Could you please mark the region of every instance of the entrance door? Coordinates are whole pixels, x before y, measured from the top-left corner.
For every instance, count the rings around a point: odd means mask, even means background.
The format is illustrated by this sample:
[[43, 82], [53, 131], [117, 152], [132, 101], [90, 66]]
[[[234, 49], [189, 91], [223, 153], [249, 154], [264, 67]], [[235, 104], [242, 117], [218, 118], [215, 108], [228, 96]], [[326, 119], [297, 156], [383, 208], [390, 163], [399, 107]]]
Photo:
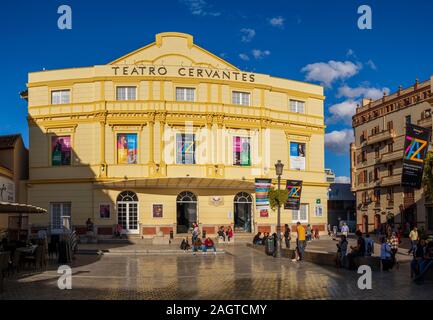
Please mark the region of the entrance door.
[[363, 217], [363, 233], [367, 233], [368, 231], [368, 217], [369, 216], [365, 215]]
[[178, 195], [177, 200], [177, 233], [188, 233], [192, 227], [193, 223], [198, 223], [197, 218], [197, 198], [195, 194], [191, 192], [185, 191]]
[[138, 199], [137, 195], [133, 192], [129, 191], [125, 191], [120, 194], [117, 199], [117, 208], [118, 222], [123, 228], [127, 234], [139, 234], [138, 211]]
[[236, 194], [234, 201], [234, 227], [235, 231], [240, 232], [238, 231], [245, 232], [251, 232], [251, 218], [252, 198], [250, 194], [243, 192]]
[[412, 230], [415, 225], [416, 227], [416, 222], [415, 211], [413, 207], [412, 207], [404, 210], [404, 224], [407, 225], [407, 223], [410, 227], [409, 231], [410, 230]]

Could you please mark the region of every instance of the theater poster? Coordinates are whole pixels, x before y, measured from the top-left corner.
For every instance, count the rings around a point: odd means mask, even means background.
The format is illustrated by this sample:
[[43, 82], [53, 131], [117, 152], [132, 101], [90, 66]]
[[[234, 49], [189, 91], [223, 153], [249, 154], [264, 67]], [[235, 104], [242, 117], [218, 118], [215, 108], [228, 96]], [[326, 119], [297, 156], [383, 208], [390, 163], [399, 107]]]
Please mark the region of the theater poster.
[[259, 213], [260, 218], [261, 217], [269, 217], [269, 210], [270, 206], [269, 197], [269, 191], [271, 186], [272, 180], [273, 179], [255, 179], [256, 197], [256, 209]]
[[302, 188], [302, 181], [298, 180], [287, 180], [286, 185], [286, 187], [288, 191], [288, 199], [284, 206], [285, 209], [299, 210], [300, 209], [300, 205]]
[[233, 153], [234, 165], [246, 166], [250, 166], [251, 164], [250, 153], [250, 138], [248, 137], [239, 137], [235, 136], [237, 137], [233, 137]]
[[54, 166], [71, 165], [71, 137], [69, 136], [53, 136], [51, 141], [52, 149], [51, 159], [53, 167]]
[[428, 148], [431, 135], [431, 130], [426, 128], [411, 124], [407, 124], [406, 131], [404, 149], [403, 165], [401, 183], [402, 186], [420, 189], [421, 185], [424, 166], [424, 162]]
[[137, 134], [117, 134], [117, 142], [118, 164], [137, 164]]
[[301, 170], [305, 170], [305, 162], [306, 164], [305, 158], [306, 160], [305, 153], [305, 143], [291, 142], [290, 143], [290, 169]]

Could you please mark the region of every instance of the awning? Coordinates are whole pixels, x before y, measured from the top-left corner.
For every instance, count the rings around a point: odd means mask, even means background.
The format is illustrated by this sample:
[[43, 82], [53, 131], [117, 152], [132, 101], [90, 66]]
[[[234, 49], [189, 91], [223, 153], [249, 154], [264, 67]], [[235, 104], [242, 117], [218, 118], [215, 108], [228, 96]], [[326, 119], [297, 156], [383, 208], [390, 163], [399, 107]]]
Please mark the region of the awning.
[[42, 208], [30, 205], [24, 204], [5, 202], [0, 202], [0, 214], [44, 214], [48, 211]]
[[206, 178], [196, 178], [181, 177], [177, 178], [160, 178], [136, 179], [116, 181], [102, 182], [95, 183], [95, 188], [108, 189], [152, 189], [179, 188], [186, 189], [190, 188], [207, 189], [232, 189], [249, 191], [253, 191], [255, 189], [255, 185], [254, 181], [230, 179]]

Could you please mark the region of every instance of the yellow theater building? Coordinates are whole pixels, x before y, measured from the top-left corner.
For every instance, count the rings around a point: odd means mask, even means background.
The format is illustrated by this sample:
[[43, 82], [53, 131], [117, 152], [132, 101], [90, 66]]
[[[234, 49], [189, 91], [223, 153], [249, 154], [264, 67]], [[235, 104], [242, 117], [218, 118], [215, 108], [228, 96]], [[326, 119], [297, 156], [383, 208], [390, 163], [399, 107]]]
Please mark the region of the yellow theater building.
[[275, 164], [279, 159], [285, 164], [282, 179], [284, 188], [286, 179], [303, 180], [300, 210], [281, 210], [281, 222], [294, 226], [297, 221], [315, 226], [324, 232], [327, 221], [327, 185], [324, 167], [324, 98], [321, 86], [254, 73], [245, 72], [195, 44], [191, 35], [170, 32], [157, 34], [155, 42], [104, 65], [28, 73], [28, 91], [21, 94], [28, 100], [29, 150], [29, 179], [27, 185], [27, 202], [49, 210], [49, 215], [29, 217], [31, 229], [49, 228], [52, 233], [60, 232], [66, 223], [80, 230], [91, 217], [98, 237], [109, 237], [118, 223], [131, 235], [151, 237], [157, 234], [184, 234], [195, 221], [209, 234], [215, 234], [219, 226], [232, 226], [236, 232], [274, 231], [277, 223], [277, 212], [270, 210], [266, 215], [255, 209], [255, 178], [272, 178], [276, 184]]

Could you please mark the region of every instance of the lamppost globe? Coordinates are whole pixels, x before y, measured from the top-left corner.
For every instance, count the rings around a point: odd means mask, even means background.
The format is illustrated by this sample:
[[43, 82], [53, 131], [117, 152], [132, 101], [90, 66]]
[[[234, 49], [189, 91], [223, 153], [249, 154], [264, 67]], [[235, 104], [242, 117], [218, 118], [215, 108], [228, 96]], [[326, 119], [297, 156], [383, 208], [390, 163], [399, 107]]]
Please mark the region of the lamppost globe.
[[284, 164], [280, 161], [282, 160], [278, 160], [276, 164], [275, 162], [276, 175], [279, 176], [281, 176], [283, 172], [283, 170]]

